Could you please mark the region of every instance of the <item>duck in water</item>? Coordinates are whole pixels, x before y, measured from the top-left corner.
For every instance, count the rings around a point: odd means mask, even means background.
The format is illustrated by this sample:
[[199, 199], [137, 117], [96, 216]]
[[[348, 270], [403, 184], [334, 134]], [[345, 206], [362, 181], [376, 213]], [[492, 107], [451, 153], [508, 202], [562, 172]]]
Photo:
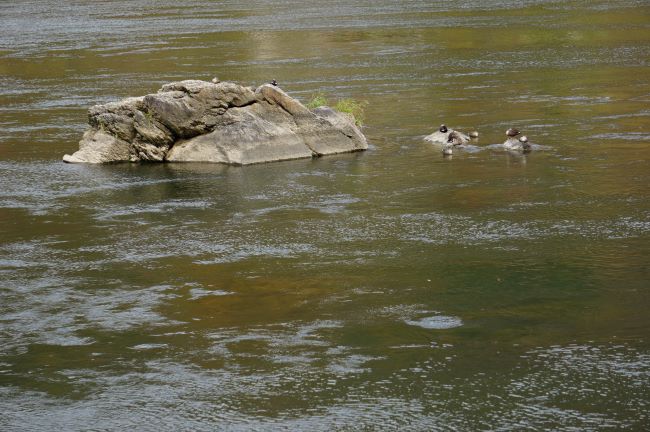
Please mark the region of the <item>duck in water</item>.
[[521, 133], [518, 129], [514, 128], [509, 128], [506, 132], [507, 140], [503, 143], [503, 147], [508, 150], [528, 152], [531, 150], [531, 146], [528, 141], [528, 138], [524, 135], [518, 138], [517, 138]]
[[434, 143], [443, 144], [447, 144], [449, 140], [450, 135], [454, 134], [454, 145], [463, 145], [469, 142], [469, 137], [463, 133], [452, 129], [448, 129], [445, 124], [442, 124], [437, 131], [423, 138], [427, 141]]

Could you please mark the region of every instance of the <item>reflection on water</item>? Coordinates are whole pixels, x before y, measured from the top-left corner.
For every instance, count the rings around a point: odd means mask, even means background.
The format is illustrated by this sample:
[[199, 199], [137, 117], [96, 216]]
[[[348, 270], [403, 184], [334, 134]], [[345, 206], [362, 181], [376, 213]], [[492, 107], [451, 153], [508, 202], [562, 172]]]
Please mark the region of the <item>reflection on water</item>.
[[446, 329], [463, 326], [463, 324], [461, 319], [457, 317], [446, 316], [442, 315], [438, 315], [436, 316], [427, 317], [417, 320], [409, 320], [405, 321], [408, 325], [413, 325], [428, 329]]
[[[144, 423], [161, 430], [310, 430], [355, 429], [456, 430], [541, 430], [648, 429], [650, 407], [649, 308], [650, 228], [648, 140], [648, 7], [638, 2], [463, 1], [357, 2], [204, 2], [177, 3], [128, 0], [116, 2], [21, 2], [0, 4], [0, 159], [0, 422], [6, 430], [142, 429]], [[217, 76], [253, 85], [277, 78], [285, 90], [305, 101], [315, 92], [369, 100], [366, 131], [372, 146], [365, 153], [244, 167], [195, 164], [81, 166], [61, 164], [59, 157], [76, 149], [90, 105], [155, 91], [167, 80]], [[422, 138], [443, 122], [461, 130], [480, 130], [480, 138], [448, 159]], [[521, 128], [535, 145], [530, 155], [502, 150], [506, 127]]]

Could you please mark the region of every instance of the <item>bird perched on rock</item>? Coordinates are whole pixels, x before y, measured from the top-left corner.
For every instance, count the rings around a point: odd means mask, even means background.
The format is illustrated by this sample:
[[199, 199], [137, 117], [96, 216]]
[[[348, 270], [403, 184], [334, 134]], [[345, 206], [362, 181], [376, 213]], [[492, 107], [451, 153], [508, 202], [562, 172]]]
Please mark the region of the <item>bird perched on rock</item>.
[[451, 134], [455, 134], [454, 137], [454, 145], [464, 145], [469, 141], [469, 137], [462, 132], [447, 128], [446, 124], [441, 124], [438, 130], [429, 135], [424, 138], [425, 140], [433, 143], [442, 144], [447, 144], [448, 141]]
[[453, 147], [458, 146], [463, 144], [463, 137], [461, 133], [456, 131], [453, 131], [448, 134], [447, 142], [443, 144], [442, 151], [443, 155], [448, 156], [453, 154]]
[[274, 86], [278, 86], [278, 84], [276, 80], [274, 79], [269, 83]]
[[463, 134], [457, 131], [453, 131], [448, 134], [447, 144], [452, 144], [450, 145], [456, 146], [464, 144], [467, 141], [464, 138]]
[[503, 143], [503, 147], [508, 150], [528, 152], [531, 150], [531, 146], [528, 142], [528, 138], [524, 135], [523, 135], [517, 139], [516, 137], [522, 133], [517, 128], [509, 128], [506, 132], [507, 140]]
[[521, 133], [518, 129], [514, 128], [509, 128], [508, 130], [507, 128], [506, 135], [509, 137], [514, 137], [520, 134]]

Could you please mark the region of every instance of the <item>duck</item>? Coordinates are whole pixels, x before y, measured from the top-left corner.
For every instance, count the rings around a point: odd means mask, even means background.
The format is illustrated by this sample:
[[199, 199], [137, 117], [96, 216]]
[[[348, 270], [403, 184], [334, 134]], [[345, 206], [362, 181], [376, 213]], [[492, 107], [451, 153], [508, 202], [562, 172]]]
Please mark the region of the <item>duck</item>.
[[506, 130], [506, 136], [508, 137], [504, 143], [503, 142], [503, 147], [508, 150], [528, 152], [531, 150], [531, 146], [528, 141], [528, 136], [523, 135], [518, 138], [516, 137], [522, 133], [518, 129], [514, 128], [510, 128]]
[[520, 134], [521, 133], [518, 129], [514, 128], [510, 128], [506, 130], [506, 135], [509, 137], [514, 137]]
[[442, 151], [443, 155], [448, 156], [453, 154], [453, 148], [456, 146], [462, 145], [463, 137], [461, 133], [457, 131], [453, 131], [448, 134], [447, 142], [443, 144]]
[[469, 136], [459, 131], [447, 128], [446, 124], [441, 124], [438, 130], [429, 135], [424, 138], [424, 140], [434, 143], [441, 144], [447, 144], [449, 140], [450, 135], [454, 133], [454, 145], [463, 145], [469, 142]]
[[453, 131], [448, 134], [447, 144], [451, 144], [452, 146], [456, 146], [464, 144], [467, 140], [464, 139], [464, 134], [461, 133], [457, 131]]

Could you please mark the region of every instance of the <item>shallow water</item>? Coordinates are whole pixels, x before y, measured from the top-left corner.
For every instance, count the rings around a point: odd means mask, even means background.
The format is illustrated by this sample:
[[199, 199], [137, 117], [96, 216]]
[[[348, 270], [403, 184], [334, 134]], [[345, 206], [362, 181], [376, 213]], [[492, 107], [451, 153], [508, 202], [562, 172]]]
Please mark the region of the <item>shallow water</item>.
[[[0, 275], [0, 430], [37, 430], [647, 430], [650, 426], [650, 236], [649, 101], [650, 7], [642, 1], [504, 1], [316, 2], [177, 2], [134, 0], [109, 2], [21, 2], [0, 4]], [[83, 166], [62, 164], [60, 157], [77, 149], [89, 105], [156, 91], [164, 82], [211, 77], [251, 84], [277, 79], [284, 90], [306, 102], [313, 93], [368, 100], [365, 132], [372, 144], [368, 152], [245, 167], [193, 164]], [[479, 130], [480, 140], [448, 157], [421, 139], [443, 122], [462, 131]], [[537, 147], [525, 156], [498, 147], [510, 125], [523, 130]]]

